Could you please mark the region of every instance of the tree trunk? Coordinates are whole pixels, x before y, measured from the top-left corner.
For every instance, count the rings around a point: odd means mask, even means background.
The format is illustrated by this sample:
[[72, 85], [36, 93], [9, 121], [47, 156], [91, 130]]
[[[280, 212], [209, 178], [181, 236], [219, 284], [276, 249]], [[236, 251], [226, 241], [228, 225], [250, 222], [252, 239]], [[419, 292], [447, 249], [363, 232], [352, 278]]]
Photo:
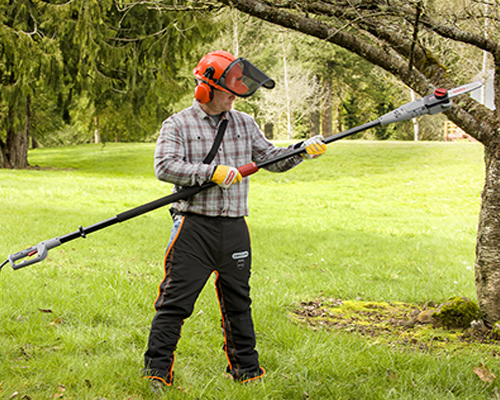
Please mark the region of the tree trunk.
[[273, 132], [274, 128], [274, 124], [271, 122], [266, 122], [264, 126], [264, 133], [266, 138], [270, 140], [271, 140], [274, 138], [274, 134]]
[[[414, 141], [419, 141], [419, 135], [420, 127], [419, 123], [418, 118], [414, 118], [412, 119], [414, 131]], [[412, 89], [411, 91], [411, 100], [414, 101], [416, 100], [415, 93]]]
[[316, 109], [310, 113], [309, 118], [309, 123], [310, 137], [315, 136], [320, 134], [321, 132], [320, 125], [321, 127], [321, 117], [320, 113], [318, 109]]
[[[312, 137], [321, 134], [321, 114], [320, 110], [321, 106], [321, 102], [320, 97], [315, 95], [310, 97], [309, 103], [309, 107], [310, 111], [308, 116], [309, 136]], [[315, 79], [318, 79], [317, 75]]]
[[293, 139], [292, 120], [292, 114], [290, 97], [289, 90], [289, 84], [287, 64], [287, 47], [284, 42], [284, 35], [280, 34], [283, 52], [283, 60], [284, 82], [285, 87], [286, 105], [286, 111], [287, 129], [288, 139]]
[[29, 138], [30, 121], [31, 111], [31, 98], [28, 94], [26, 98], [26, 111], [24, 129], [20, 132], [16, 133], [13, 127], [14, 125], [12, 122], [13, 109], [9, 109], [7, 117], [10, 122], [8, 125], [6, 141], [5, 143], [0, 143], [0, 150], [2, 154], [0, 160], [4, 168], [8, 168], [23, 169], [29, 166], [28, 160]]
[[97, 143], [101, 143], [101, 137], [100, 132], [99, 119], [98, 115], [96, 115], [94, 120], [95, 124], [94, 137], [94, 142]]
[[0, 138], [0, 168], [7, 168], [6, 157], [6, 145]]
[[233, 53], [234, 57], [238, 58], [239, 52], [239, 23], [238, 18], [239, 14], [237, 10], [233, 10], [232, 14], [233, 20]]
[[323, 78], [323, 89], [325, 94], [324, 101], [322, 108], [322, 135], [325, 137], [331, 136], [333, 133], [332, 107], [332, 81], [330, 76]]
[[4, 167], [7, 168], [23, 169], [29, 167], [27, 154], [28, 153], [29, 139], [27, 132], [23, 131], [16, 133], [11, 130], [7, 131], [6, 149], [6, 153], [4, 159]]
[[499, 217], [500, 209], [500, 156], [499, 152], [500, 146], [498, 142], [493, 145], [485, 148], [485, 182], [482, 193], [482, 198], [478, 228], [478, 234], [476, 246], [475, 278], [477, 295], [480, 308], [484, 315], [484, 320], [490, 327], [500, 320], [500, 221]]

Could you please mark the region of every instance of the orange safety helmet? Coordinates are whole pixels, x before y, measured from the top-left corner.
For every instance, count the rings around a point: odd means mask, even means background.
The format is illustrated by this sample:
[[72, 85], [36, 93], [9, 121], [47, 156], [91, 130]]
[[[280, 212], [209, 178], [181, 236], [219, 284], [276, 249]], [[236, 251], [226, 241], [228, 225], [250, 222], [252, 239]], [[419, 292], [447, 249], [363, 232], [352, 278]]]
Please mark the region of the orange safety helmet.
[[195, 90], [195, 98], [201, 103], [208, 103], [213, 97], [213, 88], [242, 97], [250, 97], [261, 86], [271, 89], [275, 86], [275, 82], [247, 60], [243, 58], [236, 59], [233, 55], [225, 51], [219, 50], [207, 54], [201, 59], [196, 67], [193, 71], [197, 82], [197, 86]]

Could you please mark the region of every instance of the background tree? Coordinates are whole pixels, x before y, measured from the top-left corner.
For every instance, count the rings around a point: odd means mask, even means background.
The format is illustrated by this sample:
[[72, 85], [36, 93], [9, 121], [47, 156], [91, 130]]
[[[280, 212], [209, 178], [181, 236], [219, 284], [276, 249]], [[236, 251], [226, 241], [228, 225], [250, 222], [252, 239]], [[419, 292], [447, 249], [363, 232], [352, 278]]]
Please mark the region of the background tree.
[[[495, 105], [500, 106], [500, 49], [497, 8], [496, 3], [463, 2], [463, 7], [452, 7], [449, 3], [399, 0], [395, 1], [376, 0], [326, 1], [267, 2], [260, 0], [220, 0], [219, 2], [238, 9], [243, 12], [284, 27], [290, 28], [335, 44], [355, 53], [392, 74], [421, 96], [427, 95], [436, 87], [452, 87], [471, 81], [475, 71], [470, 68], [469, 60], [460, 56], [462, 48], [468, 47], [468, 54], [474, 54], [478, 64], [483, 52], [489, 53], [496, 72], [495, 79]], [[466, 96], [461, 96], [446, 114], [448, 118], [484, 145], [486, 169], [477, 239], [475, 272], [478, 301], [487, 324], [491, 325], [500, 319], [500, 222], [497, 206], [500, 202], [500, 175], [499, 128], [498, 111], [490, 110]], [[487, 36], [483, 29], [485, 25], [490, 27]], [[487, 17], [490, 24], [484, 24]]]
[[[76, 75], [72, 88], [78, 93], [83, 93], [92, 114], [88, 117], [89, 130], [97, 132], [106, 140], [140, 140], [152, 134], [145, 127], [155, 130], [154, 126], [171, 113], [170, 106], [183, 95], [187, 78], [178, 73], [182, 66], [193, 61], [193, 50], [200, 41], [208, 40], [215, 30], [210, 27], [207, 19], [185, 9], [172, 9], [161, 11], [140, 2], [117, 2], [113, 0], [87, 2], [83, 1], [70, 3], [65, 12], [69, 15], [75, 15], [74, 28], [68, 31], [65, 42], [72, 44], [72, 48], [63, 47], [64, 52], [72, 62], [76, 62]], [[78, 48], [79, 58], [74, 57], [74, 47]]]
[[318, 111], [324, 97], [320, 81], [315, 72], [314, 66], [300, 60], [300, 44], [303, 44], [298, 34], [283, 31], [275, 33], [276, 47], [277, 62], [265, 69], [268, 74], [273, 77], [276, 82], [276, 87], [271, 91], [263, 90], [259, 97], [258, 104], [265, 121], [272, 122], [276, 129], [277, 135], [288, 139], [310, 137], [310, 119], [313, 114]]
[[47, 93], [52, 93], [60, 87], [60, 75], [62, 67], [56, 42], [51, 35], [47, 35], [43, 26], [46, 21], [45, 7], [39, 7], [36, 1], [20, 1], [2, 2], [0, 6], [0, 117], [0, 167], [13, 168], [24, 168], [28, 166], [27, 152], [29, 145], [30, 131], [32, 127], [31, 120], [34, 110], [41, 108], [41, 99], [46, 100], [51, 97]]
[[152, 137], [163, 119], [172, 113], [173, 105], [184, 95], [187, 84], [192, 84], [192, 73], [186, 73], [185, 66], [191, 66], [199, 58], [195, 48], [201, 43], [212, 40], [217, 31], [203, 9], [164, 3], [164, 10], [153, 7], [147, 2], [120, 2], [113, 0], [76, 0], [58, 3], [49, 3], [37, 0], [14, 0], [0, 3], [0, 124], [0, 167], [23, 168], [28, 167], [27, 154], [30, 136], [42, 144], [72, 143], [91, 140], [92, 136], [106, 140], [141, 140]]

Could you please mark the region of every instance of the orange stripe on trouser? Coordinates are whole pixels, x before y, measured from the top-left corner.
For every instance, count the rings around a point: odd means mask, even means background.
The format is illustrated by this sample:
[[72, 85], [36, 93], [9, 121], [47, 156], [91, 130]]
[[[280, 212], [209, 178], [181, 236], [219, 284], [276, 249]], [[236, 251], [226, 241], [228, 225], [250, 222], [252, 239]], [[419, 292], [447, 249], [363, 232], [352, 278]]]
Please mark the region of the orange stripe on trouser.
[[[181, 231], [185, 219], [183, 218], [178, 221], [177, 225], [174, 221], [174, 228], [172, 229], [172, 233], [164, 258], [164, 277], [158, 288], [158, 295], [155, 301], [155, 305], [162, 303], [162, 294], [168, 289], [171, 279], [171, 274], [172, 262], [168, 263], [169, 256], [173, 257], [173, 247]], [[170, 356], [167, 356], [167, 362], [162, 363], [170, 366], [165, 369], [158, 369], [153, 366], [146, 355], [146, 365], [144, 371], [146, 375], [144, 378], [151, 379], [156, 379], [164, 383], [165, 385], [170, 386], [173, 381], [173, 370], [175, 362], [175, 356], [173, 351]], [[176, 341], [177, 342], [180, 336], [180, 328], [179, 330]], [[153, 347], [155, 346], [149, 342], [149, 347]], [[158, 314], [154, 317], [157, 318]]]
[[145, 359], [147, 375], [171, 381], [175, 350], [183, 321], [191, 315], [197, 298], [211, 274], [217, 270], [216, 286], [221, 312], [225, 338], [224, 345], [229, 364], [227, 371], [236, 379], [241, 381], [261, 376], [264, 372], [259, 366], [258, 355], [255, 349], [255, 336], [250, 308], [249, 285], [251, 259], [250, 240], [245, 220], [229, 218], [213, 218], [189, 215], [184, 219], [165, 257], [165, 276], [159, 288], [159, 295], [155, 304], [157, 312], [153, 321]]
[[258, 368], [258, 354], [255, 350], [255, 336], [250, 307], [250, 299], [248, 298], [248, 305], [241, 307], [235, 304], [230, 300], [242, 295], [236, 294], [233, 286], [223, 279], [217, 270], [215, 284], [220, 308], [222, 325], [224, 337], [224, 348], [228, 362], [227, 372], [235, 379], [243, 382], [263, 375], [263, 370]]

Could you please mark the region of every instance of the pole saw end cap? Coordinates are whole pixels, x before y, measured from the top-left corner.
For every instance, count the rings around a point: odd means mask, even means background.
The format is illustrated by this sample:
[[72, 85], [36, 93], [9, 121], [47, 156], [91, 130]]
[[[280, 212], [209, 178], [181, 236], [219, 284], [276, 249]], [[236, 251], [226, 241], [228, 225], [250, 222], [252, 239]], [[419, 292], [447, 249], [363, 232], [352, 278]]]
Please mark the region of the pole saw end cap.
[[442, 99], [446, 97], [447, 97], [448, 93], [447, 89], [443, 88], [437, 88], [434, 93], [435, 97], [438, 99]]

